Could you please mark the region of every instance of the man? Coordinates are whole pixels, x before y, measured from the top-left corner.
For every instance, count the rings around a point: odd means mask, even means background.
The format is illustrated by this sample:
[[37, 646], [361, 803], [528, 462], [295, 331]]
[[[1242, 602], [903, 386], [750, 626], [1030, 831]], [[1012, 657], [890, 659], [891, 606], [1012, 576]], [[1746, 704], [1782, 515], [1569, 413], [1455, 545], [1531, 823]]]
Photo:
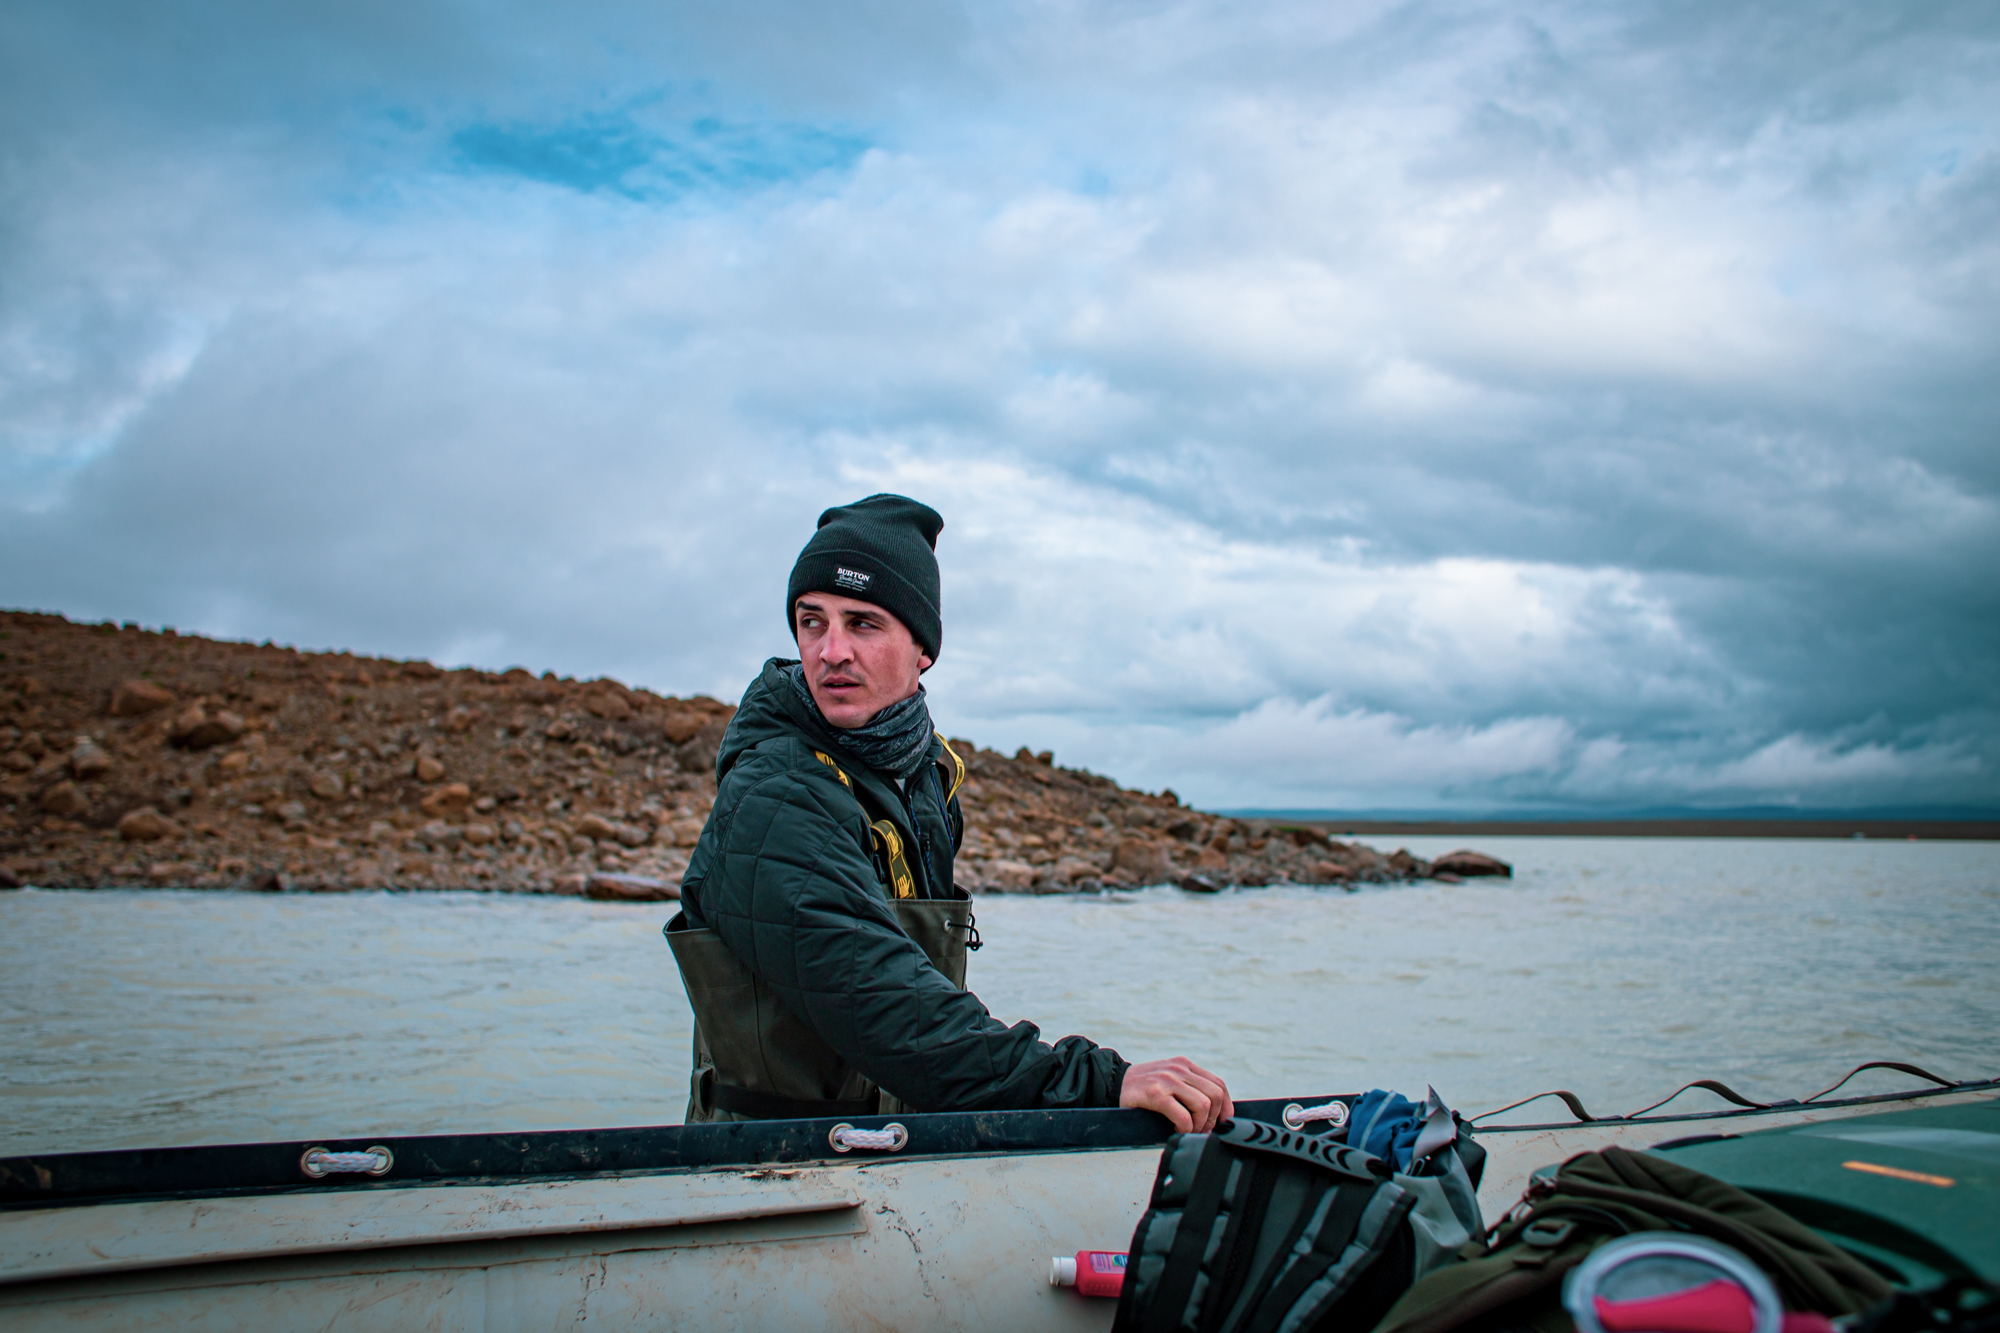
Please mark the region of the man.
[[771, 659], [746, 692], [720, 747], [717, 799], [683, 879], [682, 911], [666, 928], [696, 1013], [695, 1066], [688, 1122], [995, 1109], [1125, 1106], [1157, 1110], [1182, 1131], [1210, 1129], [1233, 1110], [1223, 1081], [1183, 1057], [1135, 1065], [1079, 1036], [1046, 1045], [1033, 1024], [1002, 1025], [963, 986], [966, 950], [979, 948], [967, 894], [951, 882], [964, 822], [955, 793], [965, 767], [932, 729], [921, 679], [942, 647], [936, 511], [905, 497], [882, 494], [824, 512], [790, 576], [785, 612], [802, 660]]

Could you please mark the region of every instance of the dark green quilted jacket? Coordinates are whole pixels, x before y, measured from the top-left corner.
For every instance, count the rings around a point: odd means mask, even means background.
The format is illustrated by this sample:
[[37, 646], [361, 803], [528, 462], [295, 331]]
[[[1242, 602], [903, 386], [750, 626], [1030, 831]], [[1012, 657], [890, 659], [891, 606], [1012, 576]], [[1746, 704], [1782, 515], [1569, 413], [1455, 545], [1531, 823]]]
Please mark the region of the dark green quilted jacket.
[[[719, 749], [717, 800], [683, 878], [682, 905], [691, 927], [712, 929], [733, 954], [847, 1061], [910, 1108], [929, 1111], [1116, 1106], [1127, 1064], [1116, 1052], [1075, 1036], [1049, 1046], [1030, 1022], [1002, 1025], [971, 992], [955, 988], [897, 923], [869, 833], [871, 819], [889, 818], [902, 838], [920, 897], [953, 898], [951, 864], [963, 832], [962, 815], [931, 764], [909, 784], [909, 795], [840, 748], [839, 732], [819, 724], [784, 680], [782, 659], [771, 659], [746, 692]], [[851, 787], [815, 751], [831, 756]]]

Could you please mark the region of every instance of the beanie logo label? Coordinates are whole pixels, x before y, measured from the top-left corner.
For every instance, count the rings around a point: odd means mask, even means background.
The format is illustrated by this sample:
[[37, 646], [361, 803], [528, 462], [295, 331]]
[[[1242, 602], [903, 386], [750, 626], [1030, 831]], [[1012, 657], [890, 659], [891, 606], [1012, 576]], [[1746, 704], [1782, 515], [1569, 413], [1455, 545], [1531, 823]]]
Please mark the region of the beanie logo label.
[[833, 581], [837, 587], [854, 591], [865, 591], [872, 581], [872, 575], [842, 566], [836, 568]]

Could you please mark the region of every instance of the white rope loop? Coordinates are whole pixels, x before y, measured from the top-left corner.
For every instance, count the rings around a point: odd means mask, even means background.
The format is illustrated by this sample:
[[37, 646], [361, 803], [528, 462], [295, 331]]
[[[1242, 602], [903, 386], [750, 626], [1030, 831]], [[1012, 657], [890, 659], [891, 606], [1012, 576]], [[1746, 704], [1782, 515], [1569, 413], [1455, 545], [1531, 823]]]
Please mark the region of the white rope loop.
[[393, 1155], [387, 1147], [374, 1146], [363, 1152], [333, 1152], [322, 1146], [308, 1148], [300, 1160], [301, 1171], [310, 1178], [317, 1179], [330, 1174], [342, 1173], [365, 1174], [378, 1177], [387, 1174], [393, 1166]]
[[1322, 1105], [1308, 1108], [1293, 1102], [1284, 1107], [1281, 1118], [1287, 1127], [1296, 1130], [1308, 1123], [1326, 1121], [1336, 1128], [1346, 1126], [1349, 1116], [1349, 1109], [1345, 1103], [1335, 1100]]
[[829, 1141], [834, 1151], [844, 1153], [856, 1148], [878, 1151], [899, 1151], [908, 1144], [909, 1134], [901, 1123], [893, 1123], [879, 1130], [865, 1130], [843, 1123], [834, 1127], [829, 1133]]

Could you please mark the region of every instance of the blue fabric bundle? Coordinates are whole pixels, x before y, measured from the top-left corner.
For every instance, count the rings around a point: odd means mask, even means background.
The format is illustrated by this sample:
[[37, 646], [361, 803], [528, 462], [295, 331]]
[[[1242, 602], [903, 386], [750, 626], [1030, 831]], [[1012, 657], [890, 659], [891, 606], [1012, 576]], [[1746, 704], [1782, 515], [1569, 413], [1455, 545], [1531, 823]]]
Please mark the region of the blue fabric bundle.
[[1408, 1170], [1412, 1153], [1426, 1122], [1426, 1108], [1394, 1092], [1377, 1089], [1368, 1092], [1352, 1104], [1346, 1138], [1349, 1145], [1392, 1163], [1398, 1171]]

